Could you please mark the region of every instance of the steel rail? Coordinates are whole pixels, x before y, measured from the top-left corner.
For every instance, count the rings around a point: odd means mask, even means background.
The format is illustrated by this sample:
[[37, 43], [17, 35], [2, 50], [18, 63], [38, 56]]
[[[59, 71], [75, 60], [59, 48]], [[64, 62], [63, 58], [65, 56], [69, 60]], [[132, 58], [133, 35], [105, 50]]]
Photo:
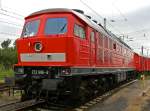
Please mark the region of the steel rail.
[[33, 107], [33, 106], [41, 104], [45, 102], [44, 100], [38, 100], [38, 101], [34, 99], [33, 100], [29, 100], [22, 102], [15, 102], [7, 104], [1, 105], [0, 106], [0, 111], [19, 111], [24, 110], [28, 108]]
[[107, 92], [102, 95], [95, 98], [88, 102], [83, 105], [73, 109], [73, 110], [70, 111], [83, 111], [88, 109], [98, 103], [102, 101], [110, 96], [111, 96], [115, 93], [128, 86], [136, 82], [138, 80], [136, 79], [134, 80], [133, 80], [125, 84], [121, 85], [120, 86], [113, 89]]

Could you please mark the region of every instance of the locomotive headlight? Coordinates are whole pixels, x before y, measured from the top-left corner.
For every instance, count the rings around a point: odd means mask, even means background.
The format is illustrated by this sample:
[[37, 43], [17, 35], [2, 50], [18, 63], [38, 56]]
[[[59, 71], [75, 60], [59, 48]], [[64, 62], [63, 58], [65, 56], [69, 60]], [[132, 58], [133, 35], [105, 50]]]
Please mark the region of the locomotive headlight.
[[24, 68], [22, 67], [16, 67], [15, 69], [15, 73], [18, 74], [24, 74]]
[[41, 43], [39, 42], [37, 42], [36, 44], [35, 42], [34, 49], [36, 52], [40, 52], [41, 51], [43, 47]]
[[71, 70], [68, 68], [64, 69], [61, 71], [61, 74], [65, 76], [66, 75], [70, 75], [71, 74]]

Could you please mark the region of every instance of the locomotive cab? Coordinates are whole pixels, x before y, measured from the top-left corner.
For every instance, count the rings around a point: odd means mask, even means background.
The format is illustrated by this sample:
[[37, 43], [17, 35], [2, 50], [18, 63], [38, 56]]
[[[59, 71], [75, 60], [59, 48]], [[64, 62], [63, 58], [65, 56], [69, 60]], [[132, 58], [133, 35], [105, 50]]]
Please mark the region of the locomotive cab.
[[72, 33], [73, 35], [72, 27], [73, 27], [72, 23], [73, 17], [71, 13], [70, 15], [70, 12], [66, 13], [62, 12], [58, 12], [55, 10], [48, 12], [43, 11], [43, 12], [34, 13], [29, 16], [25, 18], [25, 24], [22, 33], [21, 38], [17, 39], [16, 44], [17, 42], [18, 58], [18, 64], [15, 65], [15, 71], [16, 77], [23, 77], [27, 76], [27, 74], [37, 77], [39, 76], [43, 78], [44, 76], [44, 78], [49, 76], [51, 72], [59, 74], [58, 70], [62, 72], [68, 70], [68, 67], [72, 65], [73, 64], [75, 59], [73, 55], [74, 51], [74, 47]]
[[[74, 39], [73, 34], [73, 23], [72, 21], [74, 18], [71, 12], [65, 12], [62, 10], [58, 11], [54, 9], [55, 10], [51, 10], [39, 12], [34, 13], [25, 18], [25, 22], [22, 33], [21, 37], [16, 41], [16, 45], [18, 53], [18, 62], [14, 67], [15, 77], [16, 81], [16, 85], [20, 87], [21, 89], [25, 91], [25, 95], [28, 95], [29, 99], [31, 94], [32, 96], [34, 92], [38, 92], [43, 89], [55, 91], [59, 85], [59, 84], [63, 84], [62, 82], [64, 78], [61, 76], [69, 76], [70, 72], [70, 67], [75, 63], [74, 52], [75, 47], [73, 43]], [[28, 88], [32, 88], [31, 89], [27, 91]]]

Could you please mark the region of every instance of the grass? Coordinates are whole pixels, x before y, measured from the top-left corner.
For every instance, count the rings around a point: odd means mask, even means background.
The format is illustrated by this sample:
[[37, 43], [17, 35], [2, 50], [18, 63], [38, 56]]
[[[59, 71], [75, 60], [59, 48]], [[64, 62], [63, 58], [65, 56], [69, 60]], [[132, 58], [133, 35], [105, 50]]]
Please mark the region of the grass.
[[142, 74], [143, 75], [145, 76], [145, 79], [150, 80], [150, 72], [143, 72], [138, 74], [138, 79], [142, 79], [140, 78]]
[[0, 70], [0, 83], [4, 82], [5, 77], [13, 77], [14, 75], [13, 70], [11, 69], [7, 70]]

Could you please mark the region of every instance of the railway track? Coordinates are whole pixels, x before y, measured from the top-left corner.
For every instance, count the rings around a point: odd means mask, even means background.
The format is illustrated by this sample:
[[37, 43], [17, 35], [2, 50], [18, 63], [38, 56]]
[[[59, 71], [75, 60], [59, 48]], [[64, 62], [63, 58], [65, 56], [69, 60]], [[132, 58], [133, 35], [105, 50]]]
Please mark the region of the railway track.
[[[109, 91], [102, 95], [97, 97], [94, 99], [78, 107], [74, 108], [64, 105], [60, 104], [56, 104], [52, 103], [48, 104], [44, 104], [44, 107], [40, 108], [42, 107], [39, 107], [39, 105], [45, 103], [45, 101], [43, 100], [36, 101], [35, 99], [22, 102], [17, 101], [19, 102], [8, 103], [10, 104], [8, 104], [0, 105], [0, 111], [28, 111], [28, 108], [31, 111], [32, 111], [33, 108], [34, 110], [35, 111], [43, 111], [43, 109], [48, 109], [45, 111], [49, 110], [47, 111], [84, 111], [88, 109], [98, 103], [102, 101], [115, 93], [123, 88], [128, 86], [128, 85], [132, 84], [138, 80], [134, 80], [130, 82], [129, 82], [118, 87]], [[39, 110], [36, 110], [37, 109]]]
[[12, 92], [13, 96], [15, 92], [13, 91], [17, 90], [21, 90], [20, 91], [22, 90], [18, 89], [19, 88], [14, 85], [12, 85], [4, 83], [0, 83], [0, 92], [8, 91], [9, 96], [10, 96]]
[[[33, 111], [31, 110], [35, 111], [39, 111], [45, 109], [47, 109], [49, 111], [70, 111], [69, 108], [69, 106], [58, 104], [52, 104], [54, 103], [43, 105], [45, 103], [45, 101], [43, 100], [36, 101], [35, 99], [31, 100], [30, 100], [22, 102], [19, 101], [10, 103], [8, 104], [0, 105], [0, 111]], [[42, 105], [44, 106], [43, 108]], [[41, 106], [39, 106], [40, 104]]]
[[5, 77], [4, 82], [5, 83], [0, 83], [0, 91], [7, 91], [12, 89], [15, 90], [13, 89], [17, 89], [19, 88], [15, 86], [15, 81], [14, 77]]
[[10, 90], [9, 89], [10, 87], [4, 83], [1, 83], [0, 86], [0, 91]]
[[6, 104], [2, 105], [0, 105], [0, 111], [23, 111], [29, 108], [31, 108], [37, 105], [42, 104], [46, 101], [42, 100], [37, 101], [34, 99], [32, 100], [30, 100], [22, 102], [19, 101]]
[[14, 96], [14, 90], [17, 90], [18, 88], [14, 86], [6, 84], [7, 83], [1, 83], [0, 86], [0, 92], [8, 91], [9, 97], [11, 94], [11, 92]]
[[[69, 107], [71, 108], [62, 105], [54, 104], [50, 104], [47, 109], [46, 111], [86, 111], [91, 107], [107, 98], [123, 88], [128, 86], [136, 82], [138, 80], [134, 80], [132, 81], [131, 81], [125, 84], [121, 85], [118, 87], [109, 91], [102, 95], [97, 97], [94, 99], [93, 99], [90, 101], [80, 106], [73, 108]], [[40, 109], [37, 110], [40, 111], [44, 111], [46, 110]]]
[[[41, 110], [40, 111], [43, 111], [44, 109], [47, 109], [48, 111], [71, 111], [73, 109], [72, 107], [66, 105], [62, 105], [62, 104], [53, 104], [53, 103], [49, 104], [47, 107], [48, 108], [44, 107], [44, 108], [41, 108]], [[39, 111], [39, 110], [38, 111]]]
[[116, 87], [116, 88], [111, 90], [100, 96], [99, 96], [92, 100], [77, 108], [75, 108], [72, 110], [70, 111], [88, 111], [86, 110], [98, 103], [102, 101], [115, 93], [123, 88], [124, 88], [136, 82], [137, 80], [138, 79], [131, 81], [118, 87]]

